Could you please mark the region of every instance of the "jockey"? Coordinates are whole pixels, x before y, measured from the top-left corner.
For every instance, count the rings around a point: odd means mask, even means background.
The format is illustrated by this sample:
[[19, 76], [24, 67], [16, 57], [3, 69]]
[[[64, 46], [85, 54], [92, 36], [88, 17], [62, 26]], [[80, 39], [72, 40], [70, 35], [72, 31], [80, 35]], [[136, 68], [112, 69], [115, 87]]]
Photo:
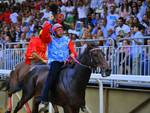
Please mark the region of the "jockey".
[[51, 37], [51, 41], [48, 45], [48, 63], [50, 66], [49, 73], [46, 81], [44, 87], [42, 94], [42, 98], [41, 96], [42, 102], [47, 103], [48, 101], [49, 90], [51, 91], [55, 83], [57, 82], [58, 78], [58, 74], [61, 69], [61, 68], [67, 60], [70, 57], [68, 56], [75, 57], [77, 56], [76, 50], [75, 52], [74, 44], [70, 38], [64, 35], [64, 31], [62, 25], [58, 23], [57, 23], [53, 25], [52, 30], [52, 31], [54, 35], [52, 36]]
[[27, 48], [25, 56], [25, 63], [30, 65], [31, 64], [43, 63], [47, 63], [47, 55], [46, 57], [47, 46], [48, 44], [51, 40], [49, 29], [51, 28], [51, 25], [49, 24], [45, 24], [43, 27], [42, 31], [40, 33], [39, 38], [38, 36], [36, 37], [32, 37]]

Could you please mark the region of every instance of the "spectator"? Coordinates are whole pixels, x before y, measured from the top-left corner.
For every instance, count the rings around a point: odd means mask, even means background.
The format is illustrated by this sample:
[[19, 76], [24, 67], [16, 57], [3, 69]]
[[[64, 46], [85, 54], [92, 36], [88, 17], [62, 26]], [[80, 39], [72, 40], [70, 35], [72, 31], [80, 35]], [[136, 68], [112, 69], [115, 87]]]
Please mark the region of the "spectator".
[[131, 10], [131, 14], [139, 19], [140, 22], [142, 19], [142, 18], [139, 12], [138, 6], [136, 2], [133, 2], [132, 5]]
[[6, 9], [4, 13], [3, 14], [3, 20], [4, 20], [6, 24], [10, 24], [11, 23], [10, 16], [11, 13], [9, 9], [6, 7]]
[[103, 33], [104, 38], [106, 39], [108, 36], [108, 31], [107, 24], [107, 20], [108, 19], [104, 18], [101, 20], [101, 29]]
[[24, 32], [22, 32], [20, 38], [20, 42], [27, 42], [26, 35]]
[[136, 26], [140, 26], [141, 25], [139, 19], [136, 17], [134, 17], [133, 21], [133, 25]]
[[[55, 22], [58, 23], [63, 24], [64, 19], [65, 20], [64, 16], [61, 12], [60, 8], [57, 9], [57, 14], [55, 16]], [[73, 20], [73, 18], [71, 21], [72, 24]]]
[[91, 35], [93, 36], [97, 36], [96, 35], [98, 31], [98, 28], [101, 28], [97, 25], [95, 25], [92, 29]]
[[[116, 40], [116, 36], [113, 29], [109, 29], [108, 32], [108, 36], [106, 40], [106, 43], [103, 45], [108, 46], [112, 46], [113, 42], [112, 40]], [[108, 39], [109, 39], [109, 40], [108, 41]]]
[[91, 35], [90, 30], [91, 29], [85, 28], [83, 32], [82, 38], [85, 39], [91, 39]]
[[119, 65], [120, 70], [119, 68], [121, 74], [131, 74], [132, 70], [132, 58], [130, 54], [131, 52], [130, 44], [131, 45], [129, 40], [123, 40], [122, 45], [120, 48], [119, 53], [119, 63], [120, 67]]
[[144, 44], [144, 39], [142, 39], [144, 35], [143, 36], [142, 30], [144, 29], [143, 26], [134, 26], [134, 33], [131, 38], [133, 39], [134, 44], [136, 44], [140, 45]]
[[89, 7], [88, 2], [84, 3], [83, 1], [78, 1], [77, 14], [78, 12], [78, 19], [84, 23], [84, 25], [87, 25], [88, 24], [88, 20], [87, 16], [88, 16]]
[[66, 11], [65, 9], [66, 13], [66, 19], [69, 19], [74, 20], [74, 15], [75, 7], [73, 6], [73, 2], [70, 0], [68, 0], [66, 4]]
[[150, 62], [150, 54], [149, 56], [150, 50], [150, 45], [149, 47], [150, 43], [150, 39], [146, 39], [146, 44], [145, 42], [146, 47], [144, 48], [141, 62], [142, 62], [141, 70], [141, 74], [144, 75], [149, 75], [150, 71], [149, 72]]
[[145, 27], [145, 33], [143, 33], [147, 35], [150, 34], [150, 20], [149, 20], [147, 15], [145, 14], [143, 17], [141, 24]]
[[101, 40], [97, 42], [100, 46], [103, 46], [104, 40], [103, 32], [102, 31], [100, 27], [99, 26], [98, 31], [96, 35], [97, 39]]
[[91, 16], [91, 22], [90, 22], [92, 26], [93, 27], [97, 25], [97, 21], [95, 13], [92, 13]]
[[47, 5], [49, 4], [47, 4], [43, 12], [43, 15], [41, 19], [45, 19], [43, 18], [49, 19], [49, 15], [53, 12], [50, 11], [50, 7]]
[[15, 26], [14, 37], [14, 42], [18, 42], [20, 40], [21, 30], [19, 26]]
[[134, 33], [131, 38], [132, 38], [133, 42], [132, 40], [132, 49], [131, 53], [132, 51], [133, 64], [132, 68], [133, 68], [132, 74], [140, 74], [140, 69], [139, 65], [142, 53], [142, 49], [141, 46], [137, 46], [139, 45], [143, 45], [144, 43], [144, 41], [142, 31], [142, 26], [134, 26]]
[[129, 16], [131, 17], [127, 18], [125, 23], [130, 27], [134, 25], [133, 20], [134, 20], [134, 16]]
[[120, 17], [118, 20], [118, 26], [117, 26], [115, 31], [116, 35], [117, 36], [118, 36], [120, 31], [124, 32], [126, 36], [127, 34], [129, 36], [130, 31], [130, 27], [129, 26], [125, 24], [123, 17]]
[[139, 14], [142, 19], [146, 11], [146, 5], [144, 4], [144, 0], [138, 0], [137, 2], [139, 10]]
[[15, 9], [13, 9], [11, 15], [10, 13], [10, 18], [12, 23], [17, 23], [18, 21], [18, 16], [19, 16]]
[[2, 23], [3, 19], [3, 12], [0, 11], [0, 25]]
[[115, 40], [116, 38], [116, 36], [114, 32], [114, 29], [108, 29], [108, 38], [113, 39]]
[[112, 28], [113, 30], [116, 25], [116, 21], [118, 20], [119, 16], [115, 11], [116, 11], [116, 7], [114, 3], [113, 5], [110, 6], [110, 11], [107, 16], [107, 28], [110, 29]]
[[127, 19], [129, 17], [131, 10], [131, 8], [129, 6], [129, 1], [128, 0], [124, 0], [123, 3], [124, 4], [121, 4], [119, 11], [120, 18], [121, 17], [123, 17]]
[[91, 0], [90, 7], [91, 8], [94, 10], [96, 9], [100, 9], [98, 8], [102, 9], [103, 0]]

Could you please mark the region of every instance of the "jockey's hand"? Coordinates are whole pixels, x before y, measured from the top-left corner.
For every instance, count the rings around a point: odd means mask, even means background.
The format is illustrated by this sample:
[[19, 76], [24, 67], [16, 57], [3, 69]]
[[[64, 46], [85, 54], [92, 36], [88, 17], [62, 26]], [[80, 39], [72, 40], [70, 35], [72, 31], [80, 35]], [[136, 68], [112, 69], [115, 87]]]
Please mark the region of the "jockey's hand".
[[68, 63], [67, 61], [64, 61], [64, 65]]
[[47, 60], [42, 59], [42, 62], [46, 64], [47, 64]]
[[74, 58], [76, 56], [72, 53], [70, 54], [71, 58]]
[[34, 59], [31, 55], [29, 58], [30, 59], [32, 59], [30, 60]]

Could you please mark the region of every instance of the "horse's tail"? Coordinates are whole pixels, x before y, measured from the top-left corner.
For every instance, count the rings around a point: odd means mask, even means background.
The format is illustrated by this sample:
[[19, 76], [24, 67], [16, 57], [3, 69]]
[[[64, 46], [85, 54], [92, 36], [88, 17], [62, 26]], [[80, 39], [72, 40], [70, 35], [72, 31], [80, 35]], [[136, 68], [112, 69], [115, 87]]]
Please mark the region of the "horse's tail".
[[4, 79], [0, 85], [0, 90], [5, 91], [7, 91], [9, 88], [9, 77], [7, 77], [5, 81]]
[[13, 69], [10, 73], [10, 75], [6, 77], [6, 79], [2, 81], [2, 83], [0, 85], [0, 90], [3, 91], [8, 91], [8, 90], [10, 87], [10, 79], [11, 75], [15, 72], [14, 71]]

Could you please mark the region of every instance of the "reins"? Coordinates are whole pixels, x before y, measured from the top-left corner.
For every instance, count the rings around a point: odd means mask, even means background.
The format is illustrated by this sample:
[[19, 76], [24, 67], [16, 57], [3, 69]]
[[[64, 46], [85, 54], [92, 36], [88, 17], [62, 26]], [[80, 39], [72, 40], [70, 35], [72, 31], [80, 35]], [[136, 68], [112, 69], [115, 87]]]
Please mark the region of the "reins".
[[84, 67], [86, 67], [90, 69], [91, 69], [91, 67], [83, 64], [78, 61], [75, 57], [71, 57], [76, 63]]
[[[76, 63], [87, 68], [91, 69], [91, 66], [89, 66], [85, 65], [78, 61], [75, 57], [71, 57]], [[101, 49], [99, 48], [94, 48], [90, 50], [90, 53], [95, 50]], [[92, 63], [92, 58], [91, 61]]]

